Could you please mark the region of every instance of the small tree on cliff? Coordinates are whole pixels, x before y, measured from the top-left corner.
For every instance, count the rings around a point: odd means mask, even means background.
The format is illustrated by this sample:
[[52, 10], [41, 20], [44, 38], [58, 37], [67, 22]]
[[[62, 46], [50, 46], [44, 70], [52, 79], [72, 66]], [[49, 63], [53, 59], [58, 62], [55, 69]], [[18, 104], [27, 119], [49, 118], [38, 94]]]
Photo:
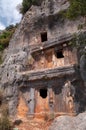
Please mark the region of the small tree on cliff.
[[20, 13], [24, 15], [32, 5], [38, 5], [39, 6], [43, 0], [23, 0], [22, 5], [19, 10], [20, 10]]

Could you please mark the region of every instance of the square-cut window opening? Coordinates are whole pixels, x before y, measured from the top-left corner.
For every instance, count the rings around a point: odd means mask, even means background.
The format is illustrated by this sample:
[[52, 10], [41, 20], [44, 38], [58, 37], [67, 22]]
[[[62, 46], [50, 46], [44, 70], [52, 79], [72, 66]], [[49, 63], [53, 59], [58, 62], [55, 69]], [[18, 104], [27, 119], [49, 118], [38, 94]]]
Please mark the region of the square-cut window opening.
[[56, 57], [60, 59], [60, 58], [64, 58], [63, 51], [61, 50], [56, 52]]
[[47, 96], [47, 89], [43, 88], [45, 89], [40, 89], [40, 95], [42, 98], [46, 98]]
[[0, 107], [2, 105], [2, 101], [0, 99]]
[[47, 32], [43, 32], [42, 34], [41, 32], [41, 42], [43, 42], [47, 41]]

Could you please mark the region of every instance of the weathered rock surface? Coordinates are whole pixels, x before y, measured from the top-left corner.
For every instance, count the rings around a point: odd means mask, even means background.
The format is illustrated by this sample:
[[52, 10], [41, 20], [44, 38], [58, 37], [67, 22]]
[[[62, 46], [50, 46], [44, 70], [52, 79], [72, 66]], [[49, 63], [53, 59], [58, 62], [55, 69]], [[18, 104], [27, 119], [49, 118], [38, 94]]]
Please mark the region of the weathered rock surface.
[[[49, 43], [52, 39], [54, 40], [59, 37], [61, 38], [61, 36], [71, 34], [71, 35], [74, 33], [79, 31], [78, 29], [78, 25], [81, 23], [83, 23], [83, 18], [78, 19], [74, 21], [70, 21], [66, 19], [64, 19], [60, 16], [59, 11], [66, 9], [69, 7], [69, 2], [66, 0], [44, 0], [41, 6], [32, 6], [31, 8], [25, 15], [21, 21], [20, 25], [19, 26], [15, 32], [9, 44], [8, 52], [7, 53], [5, 57], [6, 57], [4, 62], [1, 66], [0, 71], [0, 88], [3, 88], [4, 90], [4, 95], [7, 102], [8, 100], [9, 107], [9, 111], [10, 115], [16, 114], [17, 112], [16, 107], [17, 109], [18, 104], [19, 92], [19, 87], [16, 81], [16, 80], [20, 80], [20, 77], [18, 77], [19, 72], [24, 71], [27, 67], [29, 62], [28, 60], [30, 56], [31, 48], [31, 46], [40, 45], [41, 41], [39, 38], [40, 37], [40, 33], [46, 31], [46, 29], [48, 33], [48, 37]], [[83, 77], [85, 81], [86, 79], [86, 75], [83, 70], [82, 78]], [[21, 81], [23, 81], [24, 76], [21, 76]], [[84, 64], [83, 62], [83, 64], [81, 68], [83, 68]], [[29, 67], [27, 71], [31, 70], [30, 69]], [[70, 118], [68, 117], [63, 117], [66, 118]]]
[[49, 129], [50, 130], [86, 130], [86, 112], [84, 113], [82, 113], [75, 117], [67, 116], [63, 116], [57, 117], [51, 125]]
[[82, 78], [84, 81], [86, 85], [86, 55], [85, 54], [81, 56], [80, 63], [80, 70]]

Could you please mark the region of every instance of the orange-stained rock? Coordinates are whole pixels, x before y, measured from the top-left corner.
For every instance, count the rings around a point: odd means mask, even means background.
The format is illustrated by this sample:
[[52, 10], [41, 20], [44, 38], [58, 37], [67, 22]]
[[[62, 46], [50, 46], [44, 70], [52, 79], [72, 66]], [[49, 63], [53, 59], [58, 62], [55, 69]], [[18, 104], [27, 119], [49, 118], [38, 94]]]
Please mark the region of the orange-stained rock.
[[23, 97], [21, 95], [19, 98], [19, 102], [17, 110], [17, 116], [22, 117], [26, 117], [26, 116], [28, 112], [28, 108]]
[[44, 118], [47, 112], [48, 113], [50, 111], [49, 109], [49, 105], [48, 101], [49, 103], [48, 96], [46, 98], [42, 98], [39, 94], [38, 92], [36, 99], [37, 104], [36, 102], [35, 114], [36, 112], [35, 117], [42, 118]]

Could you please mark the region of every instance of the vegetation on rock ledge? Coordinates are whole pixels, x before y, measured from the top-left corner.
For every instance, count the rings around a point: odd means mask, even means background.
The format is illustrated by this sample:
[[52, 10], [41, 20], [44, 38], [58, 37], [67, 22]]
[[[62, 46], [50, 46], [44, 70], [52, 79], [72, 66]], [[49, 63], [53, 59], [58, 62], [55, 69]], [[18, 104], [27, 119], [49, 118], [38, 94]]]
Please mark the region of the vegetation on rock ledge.
[[[63, 14], [65, 14], [65, 16], [69, 19], [74, 19], [79, 16], [86, 16], [86, 0], [67, 0], [70, 2], [70, 6], [69, 7], [66, 11], [65, 13], [63, 10]], [[32, 5], [40, 5], [41, 4], [43, 0], [23, 0], [22, 5], [22, 7], [20, 9], [20, 13], [24, 15]]]
[[15, 30], [16, 26], [10, 25], [10, 26], [5, 29], [7, 30], [2, 31], [0, 35], [0, 51], [4, 50], [7, 46], [8, 48], [9, 42]]
[[9, 117], [8, 112], [8, 104], [7, 106], [6, 102], [3, 102], [4, 98], [3, 95], [3, 91], [0, 90], [0, 130], [12, 130], [13, 125], [11, 121], [10, 122], [8, 115]]
[[66, 13], [66, 17], [70, 19], [74, 19], [79, 16], [86, 16], [86, 0], [69, 0], [70, 4], [70, 6], [67, 11]]
[[43, 0], [23, 0], [22, 5], [22, 7], [20, 9], [20, 13], [24, 15], [32, 5], [40, 5]]
[[3, 54], [3, 50], [8, 47], [9, 43], [10, 40], [17, 26], [17, 23], [16, 26], [12, 25], [11, 25], [7, 27], [6, 28], [6, 29], [0, 32], [0, 63], [1, 65], [3, 61], [2, 58]]

